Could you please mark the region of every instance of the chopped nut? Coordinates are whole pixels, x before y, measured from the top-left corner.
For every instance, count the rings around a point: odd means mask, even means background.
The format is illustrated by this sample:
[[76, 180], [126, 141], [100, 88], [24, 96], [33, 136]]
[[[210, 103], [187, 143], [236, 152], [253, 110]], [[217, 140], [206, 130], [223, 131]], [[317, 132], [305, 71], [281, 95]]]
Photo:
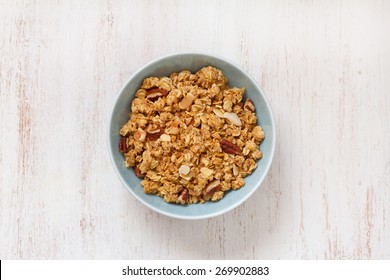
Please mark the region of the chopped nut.
[[185, 120], [185, 124], [188, 126], [193, 124], [194, 122], [194, 118], [192, 117], [187, 118]]
[[134, 135], [134, 139], [141, 142], [144, 142], [146, 138], [146, 132], [140, 128], [139, 127], [137, 131], [136, 131]]
[[190, 93], [188, 93], [181, 101], [179, 104], [179, 108], [183, 110], [187, 108], [192, 104], [195, 99], [195, 96]]
[[121, 137], [120, 142], [119, 140], [118, 148], [119, 152], [123, 153], [127, 153], [130, 149], [130, 147], [128, 147], [127, 142], [127, 138], [125, 137]]
[[161, 140], [166, 142], [170, 142], [171, 140], [171, 136], [167, 134], [162, 134], [160, 137]]
[[133, 167], [135, 175], [138, 177], [142, 178], [146, 175], [142, 173], [138, 167], [139, 166], [135, 166]]
[[186, 175], [190, 172], [190, 167], [186, 165], [181, 165], [179, 169], [179, 174]]
[[241, 120], [239, 118], [236, 113], [225, 112], [224, 115], [225, 118], [229, 120], [234, 124], [238, 126], [241, 126], [242, 124]]
[[146, 139], [150, 141], [154, 141], [158, 139], [163, 134], [164, 130], [160, 128], [156, 129], [148, 131], [147, 132]]
[[241, 149], [236, 145], [229, 141], [225, 139], [223, 139], [220, 141], [220, 145], [223, 151], [230, 154], [239, 154], [241, 153]]
[[155, 101], [161, 97], [165, 96], [167, 95], [167, 91], [163, 89], [158, 88], [155, 88], [147, 90], [147, 93], [146, 98], [150, 100], [151, 101]]
[[255, 110], [255, 106], [252, 100], [248, 98], [245, 103], [244, 105], [244, 109], [248, 111], [254, 112]]
[[207, 195], [211, 195], [217, 191], [221, 189], [221, 184], [220, 180], [214, 180], [208, 184], [205, 190], [205, 194]]
[[202, 167], [201, 169], [200, 167], [200, 171], [206, 178], [212, 175], [213, 174], [213, 170], [210, 169], [206, 167]]
[[178, 202], [182, 204], [186, 204], [188, 200], [188, 190], [186, 187], [181, 193], [178, 198]]

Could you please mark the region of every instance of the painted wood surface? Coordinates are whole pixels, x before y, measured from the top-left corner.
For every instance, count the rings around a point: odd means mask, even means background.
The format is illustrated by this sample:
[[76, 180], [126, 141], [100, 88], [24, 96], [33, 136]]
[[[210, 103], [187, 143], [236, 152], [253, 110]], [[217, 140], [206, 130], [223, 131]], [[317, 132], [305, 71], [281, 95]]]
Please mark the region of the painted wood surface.
[[[334, 259], [390, 259], [390, 1], [137, 1], [16, 1], [0, 0], [0, 122], [0, 258], [25, 259]], [[270, 173], [260, 189], [243, 205], [220, 217], [198, 221], [181, 221], [157, 214], [142, 205], [126, 191], [115, 174], [108, 156], [106, 141], [108, 115], [119, 90], [132, 73], [151, 60], [171, 52], [198, 51], [221, 55], [239, 64], [257, 80], [269, 97], [276, 121], [278, 142], [276, 154]]]

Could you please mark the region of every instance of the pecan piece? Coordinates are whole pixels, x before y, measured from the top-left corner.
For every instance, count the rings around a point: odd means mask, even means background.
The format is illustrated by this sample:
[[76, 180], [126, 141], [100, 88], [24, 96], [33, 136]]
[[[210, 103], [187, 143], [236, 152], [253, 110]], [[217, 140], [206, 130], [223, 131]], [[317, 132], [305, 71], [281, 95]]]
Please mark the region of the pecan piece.
[[221, 184], [220, 180], [216, 180], [218, 179], [214, 180], [208, 184], [204, 192], [207, 195], [213, 195], [215, 192], [220, 190], [221, 188]]
[[146, 139], [150, 141], [154, 141], [160, 138], [160, 137], [164, 132], [164, 130], [160, 128], [156, 129], [148, 131], [147, 130]]
[[244, 104], [244, 109], [248, 111], [254, 112], [255, 110], [255, 106], [252, 100], [248, 98]]
[[148, 90], [147, 89], [147, 94], [146, 98], [153, 102], [160, 98], [160, 97], [167, 96], [167, 91], [163, 89], [157, 88], [153, 88]]
[[127, 153], [130, 149], [131, 148], [127, 146], [127, 138], [125, 137], [121, 137], [121, 138], [118, 145], [118, 149], [120, 153]]
[[186, 204], [188, 200], [188, 190], [186, 187], [181, 193], [178, 198], [178, 201], [182, 204]]
[[232, 154], [236, 155], [241, 153], [241, 149], [236, 145], [229, 141], [225, 139], [223, 139], [220, 141], [220, 145], [223, 151], [229, 154]]
[[142, 178], [145, 176], [138, 167], [139, 166], [134, 166], [133, 168], [134, 172], [137, 177]]

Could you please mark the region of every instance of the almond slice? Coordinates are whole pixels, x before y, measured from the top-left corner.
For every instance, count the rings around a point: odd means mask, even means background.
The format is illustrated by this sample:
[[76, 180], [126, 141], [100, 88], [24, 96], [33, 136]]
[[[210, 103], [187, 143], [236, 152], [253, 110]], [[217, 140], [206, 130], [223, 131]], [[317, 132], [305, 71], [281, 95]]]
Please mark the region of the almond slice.
[[224, 118], [224, 114], [222, 110], [216, 108], [214, 110], [213, 108], [213, 112], [216, 113], [214, 114], [221, 118]]
[[181, 102], [179, 104], [179, 108], [183, 110], [187, 108], [192, 104], [195, 99], [195, 96], [193, 94], [189, 93], [181, 100]]
[[241, 126], [242, 124], [241, 120], [239, 118], [235, 113], [226, 112], [223, 114], [225, 118], [232, 122], [234, 124], [238, 126]]
[[186, 165], [181, 165], [179, 169], [179, 174], [183, 175], [187, 175], [190, 171], [190, 167]]
[[171, 136], [167, 134], [162, 134], [160, 137], [161, 140], [165, 142], [170, 142], [171, 140]]

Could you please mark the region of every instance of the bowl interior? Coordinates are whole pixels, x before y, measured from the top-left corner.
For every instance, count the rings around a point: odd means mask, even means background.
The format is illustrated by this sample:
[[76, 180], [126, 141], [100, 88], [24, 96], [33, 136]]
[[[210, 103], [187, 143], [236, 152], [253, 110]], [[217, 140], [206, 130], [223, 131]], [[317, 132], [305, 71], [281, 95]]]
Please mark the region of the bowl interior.
[[[110, 155], [115, 169], [121, 180], [126, 187], [136, 198], [149, 207], [160, 213], [173, 217], [187, 219], [197, 219], [211, 217], [221, 214], [230, 210], [237, 206], [247, 199], [260, 185], [269, 169], [274, 154], [275, 142], [275, 132], [273, 119], [271, 109], [265, 96], [260, 88], [253, 79], [232, 63], [220, 58], [214, 56], [203, 54], [178, 54], [165, 57], [152, 62], [141, 69], [132, 76], [121, 90], [113, 109], [109, 125], [109, 145]], [[254, 102], [259, 123], [265, 132], [266, 137], [260, 147], [264, 157], [258, 161], [258, 166], [254, 172], [245, 178], [245, 186], [237, 191], [230, 191], [226, 193], [224, 198], [217, 202], [207, 202], [203, 204], [182, 205], [166, 203], [160, 196], [145, 194], [140, 184], [141, 180], [135, 176], [133, 170], [125, 167], [123, 155], [119, 153], [117, 147], [120, 139], [119, 130], [129, 120], [130, 106], [132, 101], [137, 90], [141, 85], [144, 78], [151, 76], [167, 76], [173, 72], [178, 72], [185, 69], [189, 70], [193, 73], [207, 65], [210, 65], [220, 69], [229, 80], [229, 86], [246, 87], [246, 92], [244, 98], [249, 97]]]

